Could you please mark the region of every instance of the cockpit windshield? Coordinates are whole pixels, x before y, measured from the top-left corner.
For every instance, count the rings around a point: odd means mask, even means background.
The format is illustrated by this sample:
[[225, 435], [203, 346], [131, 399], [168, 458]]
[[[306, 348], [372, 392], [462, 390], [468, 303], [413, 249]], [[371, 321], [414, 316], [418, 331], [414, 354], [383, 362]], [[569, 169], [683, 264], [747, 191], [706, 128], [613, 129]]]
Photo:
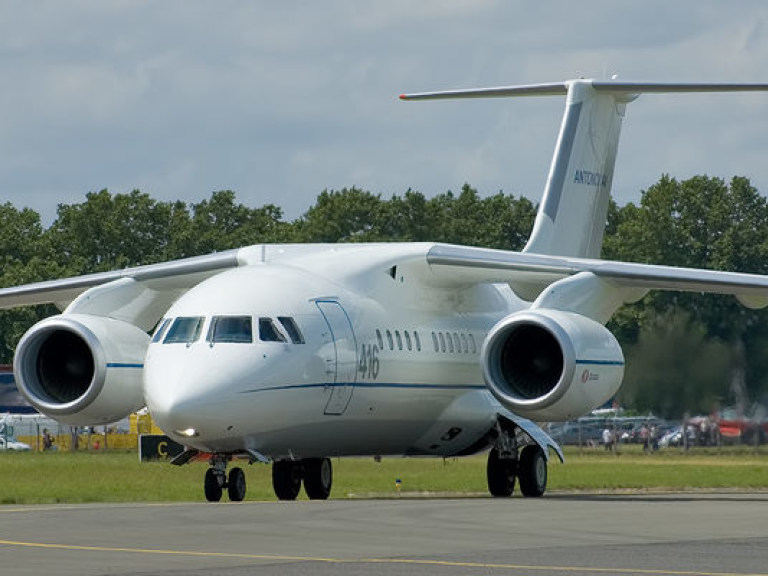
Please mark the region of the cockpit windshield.
[[304, 344], [305, 342], [303, 335], [296, 322], [293, 317], [278, 316], [278, 320], [288, 334], [294, 344]]
[[180, 317], [175, 319], [169, 330], [163, 342], [164, 344], [179, 343], [183, 343], [190, 344], [198, 340], [202, 328], [204, 317]]
[[273, 321], [272, 318], [262, 317], [259, 320], [259, 337], [261, 341], [268, 342], [286, 342], [285, 336], [278, 330]]
[[304, 344], [305, 340], [299, 325], [293, 317], [279, 316], [275, 319], [268, 317], [258, 317], [256, 327], [258, 332], [254, 332], [254, 318], [249, 315], [223, 315], [212, 317], [208, 323], [205, 317], [194, 316], [163, 319], [156, 330], [151, 341], [155, 343], [171, 344], [178, 343], [192, 344], [200, 339], [203, 328], [207, 324], [205, 340], [212, 345], [216, 343], [253, 343], [257, 339], [262, 342], [273, 342], [299, 344]]
[[253, 343], [252, 318], [249, 316], [215, 316], [212, 320], [208, 333], [207, 340], [212, 343]]
[[158, 326], [152, 338], [151, 343], [157, 343], [161, 341], [165, 334], [165, 332], [171, 323], [171, 319], [165, 317]]

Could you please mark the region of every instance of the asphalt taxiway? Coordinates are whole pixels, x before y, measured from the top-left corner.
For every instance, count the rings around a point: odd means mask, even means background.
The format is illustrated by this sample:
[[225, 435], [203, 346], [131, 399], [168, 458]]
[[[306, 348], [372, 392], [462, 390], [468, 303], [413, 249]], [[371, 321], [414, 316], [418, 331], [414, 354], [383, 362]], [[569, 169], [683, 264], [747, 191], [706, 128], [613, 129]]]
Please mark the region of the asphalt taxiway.
[[580, 575], [707, 575], [768, 574], [768, 493], [689, 493], [597, 495], [551, 494], [541, 499], [511, 498], [422, 499], [174, 504], [110, 504], [0, 507], [0, 575], [35, 575], [266, 574], [295, 575], [409, 574]]

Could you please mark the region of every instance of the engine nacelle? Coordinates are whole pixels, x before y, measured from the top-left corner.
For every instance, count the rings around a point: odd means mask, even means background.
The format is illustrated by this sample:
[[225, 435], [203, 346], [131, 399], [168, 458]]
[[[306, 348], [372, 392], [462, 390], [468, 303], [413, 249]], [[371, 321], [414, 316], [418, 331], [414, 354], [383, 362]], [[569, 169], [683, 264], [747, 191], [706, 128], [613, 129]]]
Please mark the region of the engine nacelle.
[[578, 314], [554, 310], [539, 309], [509, 315], [496, 324], [486, 337], [481, 350], [481, 359], [486, 385], [499, 402], [513, 412], [537, 421], [564, 421], [583, 415], [610, 399], [620, 387], [624, 370], [624, 360], [621, 348], [614, 336], [601, 324]]
[[150, 337], [142, 330], [128, 323], [104, 317], [81, 314], [65, 314], [48, 318], [36, 324], [24, 335], [16, 349], [14, 364], [15, 381], [19, 390], [37, 410], [61, 422], [73, 425], [95, 425], [115, 422], [144, 406], [142, 380], [144, 360]]

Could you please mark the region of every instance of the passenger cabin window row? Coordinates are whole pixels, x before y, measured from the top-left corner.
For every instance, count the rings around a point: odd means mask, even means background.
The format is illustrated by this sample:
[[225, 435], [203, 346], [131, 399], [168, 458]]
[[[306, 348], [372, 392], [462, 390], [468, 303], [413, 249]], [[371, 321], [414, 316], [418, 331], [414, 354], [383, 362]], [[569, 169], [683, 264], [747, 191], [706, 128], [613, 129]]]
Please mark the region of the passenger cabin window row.
[[[478, 354], [478, 347], [474, 335], [470, 333], [432, 331], [431, 335], [434, 351], [439, 353], [464, 354]], [[421, 351], [422, 347], [420, 336], [417, 331], [400, 330], [376, 329], [376, 338], [380, 350]]]
[[421, 351], [422, 347], [421, 340], [418, 332], [405, 330], [401, 332], [400, 330], [393, 330], [385, 329], [384, 335], [380, 329], [376, 329], [376, 336], [378, 345], [380, 350], [384, 350], [386, 346], [390, 350], [394, 350]]
[[[253, 318], [249, 316], [226, 316], [213, 316], [208, 326], [206, 341], [211, 344], [218, 343], [254, 343], [253, 324]], [[152, 338], [153, 343], [173, 344], [178, 343], [191, 344], [199, 340], [206, 318], [201, 316], [170, 318], [163, 319]], [[293, 317], [283, 316], [278, 316], [276, 320], [270, 317], [259, 317], [257, 321], [259, 342], [290, 342], [294, 344], [304, 344], [305, 340], [298, 325]]]
[[474, 335], [470, 333], [446, 332], [440, 331], [436, 332], [432, 331], [431, 335], [433, 343], [434, 352], [449, 353], [476, 354], [478, 350]]

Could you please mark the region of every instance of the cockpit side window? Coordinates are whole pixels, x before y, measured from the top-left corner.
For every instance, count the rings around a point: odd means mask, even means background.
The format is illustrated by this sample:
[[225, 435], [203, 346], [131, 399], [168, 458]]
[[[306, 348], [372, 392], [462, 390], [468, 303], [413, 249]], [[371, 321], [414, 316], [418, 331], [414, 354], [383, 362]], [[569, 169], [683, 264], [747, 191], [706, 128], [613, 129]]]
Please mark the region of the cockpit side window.
[[207, 340], [211, 343], [253, 343], [252, 322], [251, 316], [215, 316], [212, 320], [208, 333]]
[[199, 338], [204, 319], [203, 317], [179, 317], [174, 320], [163, 342], [164, 344], [179, 343], [185, 343], [190, 344], [194, 342]]
[[278, 316], [277, 318], [280, 323], [288, 334], [291, 340], [295, 344], [304, 344], [305, 341], [302, 333], [293, 317]]
[[165, 317], [158, 326], [152, 338], [152, 343], [156, 343], [161, 341], [167, 329], [171, 322], [171, 319]]
[[259, 337], [261, 341], [270, 342], [286, 342], [286, 339], [283, 335], [277, 328], [271, 318], [265, 317], [261, 317], [259, 320]]

